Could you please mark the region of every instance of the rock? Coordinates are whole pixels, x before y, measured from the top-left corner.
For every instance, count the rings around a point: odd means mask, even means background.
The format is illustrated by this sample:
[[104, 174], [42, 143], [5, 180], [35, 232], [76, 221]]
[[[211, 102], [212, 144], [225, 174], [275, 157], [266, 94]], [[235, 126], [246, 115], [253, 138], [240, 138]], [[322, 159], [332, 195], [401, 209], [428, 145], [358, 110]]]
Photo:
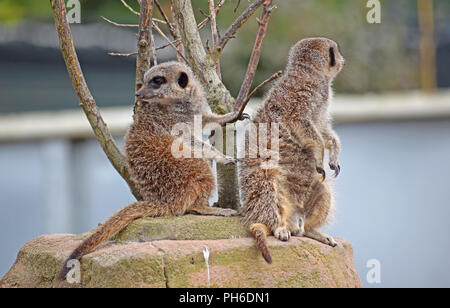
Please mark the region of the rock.
[[251, 235], [241, 222], [241, 218], [235, 217], [226, 217], [204, 216], [187, 215], [179, 217], [143, 218], [130, 224], [120, 232], [115, 239], [119, 241], [131, 241], [146, 242], [154, 240], [204, 240], [225, 239], [245, 237], [250, 237]]
[[[197, 216], [187, 216], [182, 217], [141, 219], [131, 224], [117, 235], [113, 240], [103, 244], [92, 253], [82, 258], [81, 265], [81, 284], [58, 283], [54, 280], [65, 259], [85, 236], [61, 234], [41, 236], [29, 242], [20, 250], [16, 261], [10, 270], [0, 281], [0, 287], [185, 287], [362, 287], [361, 282], [353, 264], [353, 252], [351, 244], [347, 241], [338, 239], [339, 247], [333, 248], [309, 239], [293, 237], [289, 242], [281, 242], [269, 236], [268, 243], [273, 259], [273, 264], [269, 265], [264, 261], [247, 232], [237, 217], [228, 218]], [[209, 261], [210, 280], [208, 282], [208, 271], [203, 252], [207, 246], [210, 252]]]

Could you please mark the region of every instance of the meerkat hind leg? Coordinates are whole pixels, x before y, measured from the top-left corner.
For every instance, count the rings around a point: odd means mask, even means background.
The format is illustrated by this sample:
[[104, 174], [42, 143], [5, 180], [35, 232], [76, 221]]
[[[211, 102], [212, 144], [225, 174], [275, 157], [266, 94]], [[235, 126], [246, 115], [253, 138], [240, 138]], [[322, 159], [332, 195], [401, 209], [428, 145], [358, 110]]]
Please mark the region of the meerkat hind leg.
[[336, 241], [332, 237], [328, 235], [315, 230], [309, 230], [304, 233], [304, 237], [307, 237], [315, 240], [330, 246], [332, 247], [336, 247], [338, 245]]
[[303, 236], [305, 229], [304, 230], [305, 222], [305, 218], [304, 214], [302, 214], [296, 213], [291, 219], [290, 228], [292, 236], [299, 236], [299, 237]]

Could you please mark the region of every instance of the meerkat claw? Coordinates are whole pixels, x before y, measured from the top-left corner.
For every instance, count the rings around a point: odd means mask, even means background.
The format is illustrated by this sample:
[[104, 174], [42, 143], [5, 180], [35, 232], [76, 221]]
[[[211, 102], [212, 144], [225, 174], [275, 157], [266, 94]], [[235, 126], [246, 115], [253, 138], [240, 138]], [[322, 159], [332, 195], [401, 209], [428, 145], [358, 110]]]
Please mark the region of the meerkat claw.
[[324, 169], [322, 167], [318, 166], [316, 168], [317, 172], [321, 174], [323, 178], [323, 182], [326, 178], [326, 173]]
[[334, 239], [333, 237], [329, 236], [327, 239], [329, 243], [327, 244], [332, 247], [333, 247], [333, 248], [338, 246], [338, 244]]
[[338, 163], [337, 165], [333, 163], [330, 163], [329, 165], [331, 170], [335, 171], [334, 177], [336, 178], [340, 173], [341, 169], [340, 165]]
[[227, 161], [224, 163], [224, 164], [228, 166], [229, 165], [234, 165], [238, 162], [237, 161], [236, 159], [231, 159]]
[[244, 120], [249, 119], [250, 119], [250, 115], [246, 113], [242, 113], [242, 115], [237, 119], [242, 121]]

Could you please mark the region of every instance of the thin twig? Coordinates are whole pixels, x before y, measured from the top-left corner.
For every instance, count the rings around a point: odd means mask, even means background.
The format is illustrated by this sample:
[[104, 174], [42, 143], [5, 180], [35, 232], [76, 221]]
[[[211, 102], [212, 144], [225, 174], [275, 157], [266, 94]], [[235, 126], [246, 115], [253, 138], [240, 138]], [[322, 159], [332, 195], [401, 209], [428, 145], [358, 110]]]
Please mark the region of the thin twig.
[[[210, 15], [205, 12], [201, 9], [199, 9], [199, 11], [202, 15], [208, 19], [210, 19]], [[210, 0], [207, 1], [209, 2]]]
[[[202, 30], [208, 23], [211, 19], [211, 17], [210, 15], [198, 24], [198, 30]], [[217, 16], [220, 10], [224, 4], [225, 2], [225, 0], [221, 0], [216, 7], [214, 11], [216, 16]]]
[[172, 46], [173, 45], [177, 46], [181, 44], [181, 41], [179, 40], [175, 40], [171, 42], [156, 48], [156, 50], [161, 50], [170, 46], [171, 48]]
[[61, 52], [65, 61], [69, 76], [82, 108], [92, 128], [95, 135], [103, 150], [113, 166], [128, 184], [133, 194], [138, 200], [142, 200], [142, 196], [139, 193], [130, 177], [129, 171], [126, 166], [126, 161], [124, 156], [118, 147], [107, 126], [102, 117], [94, 99], [88, 87], [81, 68], [74, 45], [70, 26], [66, 18], [67, 14], [66, 8], [64, 0], [51, 0], [51, 4], [53, 12], [56, 27], [59, 39]]
[[[127, 53], [123, 53], [109, 52], [108, 55], [113, 56], [120, 56], [124, 57], [135, 56], [139, 53], [137, 51], [135, 52]], [[168, 43], [159, 47], [156, 47], [155, 50], [156, 51], [164, 49], [172, 46], [172, 44], [176, 46], [179, 44], [180, 44], [180, 40], [176, 40], [169, 43]], [[152, 42], [154, 41], [153, 39]]]
[[[124, 6], [134, 14], [138, 16], [140, 15], [140, 13], [136, 11], [129, 5], [124, 1], [126, 0], [120, 0]], [[140, 1], [139, 3], [141, 4]]]
[[227, 30], [221, 40], [217, 47], [217, 51], [221, 52], [230, 39], [234, 37], [237, 32], [243, 25], [256, 11], [263, 3], [268, 3], [266, 2], [270, 0], [257, 0], [251, 4], [235, 21]]
[[[122, 24], [115, 22], [112, 21], [103, 16], [101, 16], [102, 19], [111, 24], [115, 26], [122, 27], [132, 27], [137, 28], [140, 26], [137, 24]], [[165, 25], [167, 24], [166, 21], [161, 20], [153, 17], [152, 20], [155, 22], [160, 23]]]
[[261, 19], [259, 21], [259, 28], [250, 60], [249, 63], [246, 74], [237, 99], [236, 98], [235, 110], [239, 111], [241, 115], [246, 106], [245, 100], [249, 92], [255, 76], [256, 71], [260, 58], [262, 46], [266, 33], [271, 14], [274, 8], [272, 6], [272, 0], [265, 0]]
[[136, 56], [138, 53], [139, 52], [125, 53], [121, 53], [109, 52], [108, 55], [113, 56], [128, 57], [132, 56]]
[[240, 5], [241, 1], [242, 0], [238, 0], [237, 4], [234, 10], [234, 13], [236, 13]]
[[111, 24], [118, 27], [123, 27], [134, 28], [138, 28], [139, 26], [140, 25], [134, 24], [122, 24], [114, 22], [107, 18], [103, 16], [101, 16], [102, 19]]
[[153, 22], [153, 27], [167, 42], [179, 55], [187, 64], [187, 59], [185, 57], [178, 49], [170, 40], [158, 26], [154, 23]]
[[176, 35], [176, 31], [173, 25], [170, 21], [167, 15], [162, 8], [158, 0], [154, 0], [155, 3], [160, 13], [163, 18], [166, 25], [167, 25], [173, 39], [177, 39]]
[[245, 100], [244, 99], [243, 105], [246, 105], [251, 99], [255, 94], [268, 84], [273, 81], [281, 77], [283, 72], [282, 71], [278, 71], [278, 72], [274, 74], [269, 78], [263, 82], [258, 86], [249, 94]]

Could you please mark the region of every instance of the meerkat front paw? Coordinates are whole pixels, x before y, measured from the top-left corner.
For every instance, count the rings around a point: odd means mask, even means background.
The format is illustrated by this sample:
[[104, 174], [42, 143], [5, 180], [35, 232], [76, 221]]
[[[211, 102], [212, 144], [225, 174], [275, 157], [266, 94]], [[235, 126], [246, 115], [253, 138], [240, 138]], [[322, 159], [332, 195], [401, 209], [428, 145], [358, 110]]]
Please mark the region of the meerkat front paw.
[[225, 217], [238, 216], [239, 214], [236, 210], [230, 209], [221, 209], [220, 214], [220, 215]]
[[323, 182], [326, 178], [326, 173], [323, 167], [324, 166], [316, 165], [316, 170], [318, 173], [322, 175], [322, 180]]
[[235, 165], [237, 162], [237, 160], [231, 157], [226, 157], [226, 160], [225, 158], [223, 163], [226, 165]]
[[329, 236], [327, 236], [326, 239], [328, 242], [327, 244], [332, 247], [334, 247], [338, 246], [338, 244], [334, 239], [333, 237]]
[[248, 119], [250, 119], [250, 116], [246, 113], [244, 113], [240, 114], [237, 110], [236, 112], [233, 112], [232, 115], [231, 121], [229, 121], [230, 123], [238, 121], [242, 121]]
[[334, 171], [335, 172], [334, 175], [335, 178], [339, 175], [341, 170], [341, 165], [340, 167], [339, 163], [335, 162], [330, 162], [329, 165], [330, 169]]
[[243, 120], [250, 119], [250, 115], [246, 113], [242, 113], [242, 114], [238, 119], [238, 120], [243, 121]]
[[275, 230], [274, 235], [275, 237], [282, 241], [287, 241], [289, 240], [291, 236], [291, 232], [285, 227], [279, 227]]
[[222, 157], [217, 157], [216, 160], [219, 163], [226, 165], [234, 165], [238, 162], [237, 161], [235, 158], [228, 156], [220, 156]]

